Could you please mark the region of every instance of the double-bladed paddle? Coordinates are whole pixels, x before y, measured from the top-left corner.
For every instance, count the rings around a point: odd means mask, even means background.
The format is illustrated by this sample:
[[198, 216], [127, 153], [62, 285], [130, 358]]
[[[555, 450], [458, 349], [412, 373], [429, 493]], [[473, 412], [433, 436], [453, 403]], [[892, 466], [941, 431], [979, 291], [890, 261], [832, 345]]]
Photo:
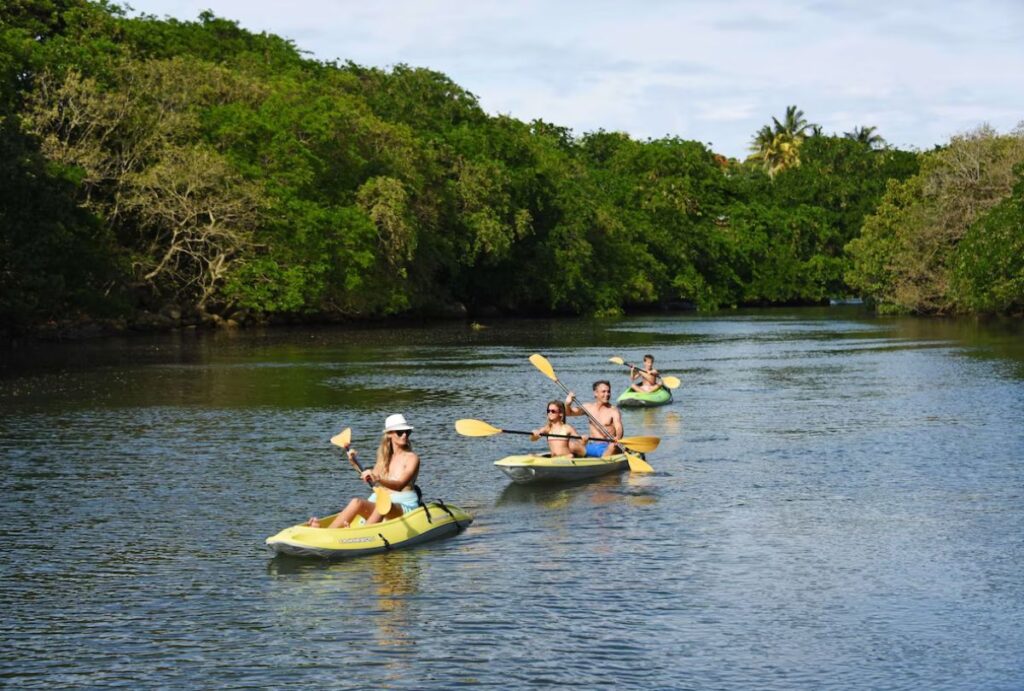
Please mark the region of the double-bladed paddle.
[[[534, 354], [529, 357], [530, 362], [547, 377], [558, 384], [568, 394], [572, 394], [569, 390], [557, 377], [549, 361], [540, 354]], [[626, 456], [631, 472], [653, 472], [654, 468], [638, 456], [628, 453], [631, 447], [620, 440], [618, 444], [626, 450]], [[577, 406], [590, 420], [593, 425], [607, 438], [613, 438], [613, 436], [602, 423], [581, 404], [573, 395], [572, 400]]]
[[[392, 505], [390, 490], [386, 487], [380, 484], [375, 485], [369, 478], [365, 480], [374, 492], [377, 512], [382, 516], [386, 516], [391, 511]], [[351, 429], [346, 427], [343, 431], [331, 438], [331, 443], [344, 450], [349, 461], [358, 472], [362, 475], [363, 469], [356, 459], [353, 450], [350, 449], [351, 439]]]
[[[503, 429], [495, 427], [481, 420], [471, 419], [461, 419], [456, 421], [455, 426], [457, 432], [465, 436], [476, 437], [492, 436], [501, 433], [506, 433], [526, 435], [533, 435], [532, 431], [526, 431]], [[654, 451], [660, 443], [660, 438], [652, 436], [637, 436], [635, 437], [624, 437], [617, 442], [633, 450], [644, 453]], [[542, 433], [537, 436], [573, 439], [582, 439], [583, 437], [579, 435], [548, 433]], [[611, 438], [590, 437], [590, 439], [602, 441], [615, 441]]]
[[[681, 382], [677, 377], [671, 376], [665, 376], [659, 375], [665, 387], [671, 389], [675, 389], [680, 386]], [[637, 369], [641, 372], [645, 372], [646, 370], [631, 363], [625, 361], [618, 356], [609, 358], [609, 362], [620, 365], [624, 365], [633, 369]]]

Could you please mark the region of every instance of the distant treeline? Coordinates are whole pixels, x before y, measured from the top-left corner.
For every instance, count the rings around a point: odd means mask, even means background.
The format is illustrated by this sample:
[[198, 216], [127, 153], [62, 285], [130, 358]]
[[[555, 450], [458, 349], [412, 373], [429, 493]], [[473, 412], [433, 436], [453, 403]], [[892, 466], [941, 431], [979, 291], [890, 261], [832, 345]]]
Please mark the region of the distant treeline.
[[871, 127], [829, 136], [794, 107], [755, 134], [747, 161], [727, 160], [698, 142], [672, 138], [638, 141], [620, 133], [600, 131], [577, 136], [554, 124], [484, 114], [475, 96], [436, 71], [400, 65], [390, 70], [310, 60], [288, 39], [246, 31], [206, 12], [195, 22], [128, 17], [117, 5], [79, 0], [8, 0], [0, 12], [0, 323], [16, 329], [54, 320], [166, 317], [181, 321], [371, 318], [397, 314], [615, 314], [629, 308], [684, 303], [703, 310], [738, 305], [821, 303], [831, 297], [861, 295], [889, 311], [1019, 313], [1024, 307], [1024, 130], [1003, 136], [983, 127], [924, 154], [888, 148]]

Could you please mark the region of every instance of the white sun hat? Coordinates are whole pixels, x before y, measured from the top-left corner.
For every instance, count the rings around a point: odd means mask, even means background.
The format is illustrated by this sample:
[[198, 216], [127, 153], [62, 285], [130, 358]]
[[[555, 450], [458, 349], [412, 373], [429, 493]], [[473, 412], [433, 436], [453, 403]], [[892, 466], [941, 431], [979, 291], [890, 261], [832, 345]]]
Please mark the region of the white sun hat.
[[384, 432], [386, 433], [407, 430], [412, 430], [415, 428], [408, 424], [403, 414], [393, 414], [386, 417]]

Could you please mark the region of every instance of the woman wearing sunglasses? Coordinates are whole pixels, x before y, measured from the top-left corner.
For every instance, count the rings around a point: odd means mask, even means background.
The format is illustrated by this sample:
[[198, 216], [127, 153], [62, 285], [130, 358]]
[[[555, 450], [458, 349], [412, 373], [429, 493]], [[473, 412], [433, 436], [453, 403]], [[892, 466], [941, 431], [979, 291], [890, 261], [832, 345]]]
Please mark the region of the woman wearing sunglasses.
[[[546, 423], [543, 427], [533, 430], [530, 437], [534, 441], [539, 439], [541, 435], [546, 434], [571, 435], [578, 436], [577, 431], [565, 421], [566, 408], [563, 402], [559, 400], [551, 400], [546, 407]], [[581, 457], [586, 455], [585, 447], [587, 440], [571, 439], [548, 436], [548, 445], [552, 456], [565, 456], [569, 455]]]
[[[417, 508], [419, 504], [414, 488], [419, 468], [419, 456], [412, 451], [410, 436], [413, 429], [402, 414], [393, 414], [386, 418], [384, 430], [377, 452], [375, 465], [362, 471], [362, 480], [382, 485], [391, 490], [392, 509], [385, 516], [377, 512], [374, 493], [367, 499], [357, 497], [352, 499], [343, 511], [337, 515], [327, 528], [347, 528], [357, 516], [362, 516], [368, 525], [387, 519], [396, 518]], [[310, 527], [321, 527], [319, 519], [313, 517], [307, 523]], [[355, 457], [355, 449], [349, 449], [350, 457]]]

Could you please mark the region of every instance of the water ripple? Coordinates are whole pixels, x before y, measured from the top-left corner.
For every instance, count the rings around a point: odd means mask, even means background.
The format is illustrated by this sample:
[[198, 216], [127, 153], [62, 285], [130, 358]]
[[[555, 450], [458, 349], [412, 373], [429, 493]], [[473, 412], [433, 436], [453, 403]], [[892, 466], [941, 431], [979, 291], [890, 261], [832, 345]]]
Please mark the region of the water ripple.
[[[457, 325], [391, 331], [340, 329], [159, 338], [44, 349], [0, 372], [0, 532], [4, 541], [0, 682], [12, 688], [186, 687], [407, 689], [569, 687], [764, 689], [1014, 689], [1023, 686], [1024, 552], [1024, 431], [1024, 338], [973, 324], [849, 318], [849, 312], [775, 311], [723, 317], [646, 317], [610, 323], [544, 320], [498, 323], [479, 333]], [[563, 393], [526, 361], [531, 352], [545, 352], [562, 381], [582, 394], [597, 377], [622, 387], [625, 372], [606, 363], [611, 354], [634, 358], [649, 350], [684, 382], [670, 408], [624, 412], [627, 433], [661, 436], [650, 476], [613, 475], [565, 486], [511, 486], [491, 463], [502, 456], [541, 448], [520, 437], [463, 438], [453, 433], [453, 420], [468, 416], [518, 430], [541, 424], [544, 402]], [[466, 533], [416, 549], [334, 563], [266, 557], [261, 540], [286, 525], [334, 508], [362, 489], [327, 440], [347, 425], [364, 457], [372, 455], [384, 415], [400, 410], [413, 420], [425, 494], [455, 502], [477, 516]]]

